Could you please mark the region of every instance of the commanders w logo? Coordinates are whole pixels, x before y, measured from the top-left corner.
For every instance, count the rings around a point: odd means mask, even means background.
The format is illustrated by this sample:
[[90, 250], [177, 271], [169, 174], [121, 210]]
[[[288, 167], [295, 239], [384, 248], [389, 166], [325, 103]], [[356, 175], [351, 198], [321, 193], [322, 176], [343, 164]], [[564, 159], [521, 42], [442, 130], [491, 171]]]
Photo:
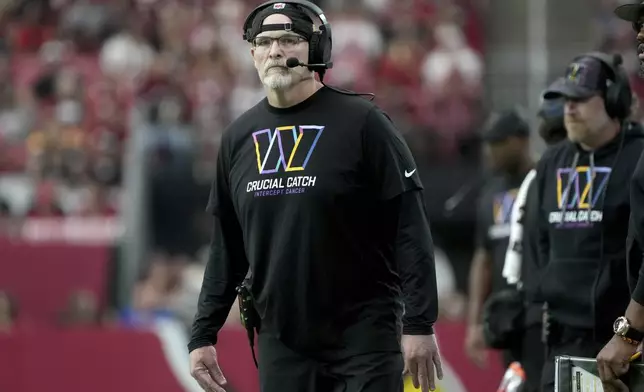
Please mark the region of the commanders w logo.
[[260, 174], [269, 174], [278, 172], [281, 166], [285, 172], [300, 171], [304, 170], [325, 127], [323, 126], [306, 125], [308, 126], [287, 126], [279, 127], [272, 131], [268, 129], [257, 131], [252, 134], [255, 146], [258, 170]]
[[580, 85], [585, 83], [585, 77], [586, 73], [584, 72], [585, 68], [585, 64], [576, 63], [572, 63], [568, 68], [566, 78], [567, 76], [568, 81], [572, 82], [572, 83]]
[[607, 186], [611, 171], [611, 167], [594, 167], [592, 176], [588, 166], [580, 166], [573, 169], [569, 168], [557, 169], [557, 198], [558, 208], [562, 208], [565, 203], [567, 209], [581, 209], [594, 208]]

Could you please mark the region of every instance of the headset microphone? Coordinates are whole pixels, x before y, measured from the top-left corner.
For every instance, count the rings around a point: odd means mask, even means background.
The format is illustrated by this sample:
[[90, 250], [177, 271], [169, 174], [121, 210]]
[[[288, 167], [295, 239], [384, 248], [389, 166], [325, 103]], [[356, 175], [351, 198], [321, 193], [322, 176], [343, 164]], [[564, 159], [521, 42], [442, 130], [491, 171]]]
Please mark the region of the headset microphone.
[[[298, 59], [294, 57], [291, 57], [286, 60], [286, 66], [289, 68], [294, 68], [299, 66], [306, 67], [313, 69], [327, 69], [332, 67], [332, 63], [324, 64], [306, 64], [302, 62]], [[326, 87], [332, 90], [342, 94], [356, 96], [369, 96], [372, 101], [376, 96], [372, 93], [358, 93], [337, 88], [327, 85], [321, 80], [320, 82]]]
[[326, 69], [331, 68], [331, 64], [306, 64], [300, 61], [297, 58], [293, 57], [289, 57], [286, 62], [286, 66], [290, 68], [294, 68], [299, 66], [313, 68], [319, 68]]

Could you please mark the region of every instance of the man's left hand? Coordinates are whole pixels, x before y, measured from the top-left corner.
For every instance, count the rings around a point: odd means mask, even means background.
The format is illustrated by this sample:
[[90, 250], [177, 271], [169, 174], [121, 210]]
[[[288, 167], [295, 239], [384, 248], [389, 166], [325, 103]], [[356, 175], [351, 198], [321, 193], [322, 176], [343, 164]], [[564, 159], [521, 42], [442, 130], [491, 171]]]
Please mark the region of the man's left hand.
[[597, 356], [597, 364], [598, 372], [602, 382], [605, 391], [628, 391], [627, 387], [619, 378], [628, 371], [630, 364], [630, 358], [637, 350], [636, 346], [628, 343], [618, 336], [614, 336], [604, 347]]
[[404, 374], [410, 374], [412, 379], [413, 384], [416, 389], [420, 388], [422, 392], [434, 391], [436, 388], [435, 376], [439, 379], [443, 379], [443, 374], [440, 355], [436, 340], [435, 335], [402, 335], [402, 348], [404, 360]]

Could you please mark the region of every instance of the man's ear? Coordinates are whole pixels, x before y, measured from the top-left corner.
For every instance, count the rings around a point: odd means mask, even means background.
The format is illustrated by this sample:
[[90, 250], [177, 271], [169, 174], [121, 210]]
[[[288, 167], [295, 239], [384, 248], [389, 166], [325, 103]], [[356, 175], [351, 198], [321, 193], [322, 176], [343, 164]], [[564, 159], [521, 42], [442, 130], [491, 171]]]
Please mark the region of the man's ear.
[[255, 56], [255, 48], [252, 46], [251, 45], [250, 52], [250, 53], [253, 64], [256, 64], [254, 54]]

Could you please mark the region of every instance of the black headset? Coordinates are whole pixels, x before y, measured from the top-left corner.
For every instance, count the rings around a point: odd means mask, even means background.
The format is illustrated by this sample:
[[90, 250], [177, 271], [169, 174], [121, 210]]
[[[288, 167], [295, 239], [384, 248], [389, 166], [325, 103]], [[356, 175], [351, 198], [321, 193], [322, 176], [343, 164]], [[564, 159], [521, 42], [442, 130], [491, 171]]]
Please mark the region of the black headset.
[[607, 114], [612, 118], [623, 120], [629, 117], [633, 98], [630, 84], [627, 73], [622, 66], [623, 62], [622, 56], [618, 54], [611, 55], [600, 52], [590, 52], [574, 58], [577, 60], [584, 57], [589, 57], [600, 61], [610, 72], [611, 82], [607, 87], [605, 97], [605, 106]]
[[272, 0], [264, 3], [255, 8], [247, 17], [243, 26], [243, 39], [249, 42], [252, 40], [252, 25], [257, 14], [269, 6], [281, 3], [296, 5], [304, 8], [316, 15], [320, 20], [322, 24], [317, 31], [314, 31], [309, 43], [309, 53], [308, 64], [324, 64], [326, 69], [332, 68], [333, 64], [331, 60], [332, 46], [332, 33], [331, 26], [321, 8], [311, 2], [304, 0]]

